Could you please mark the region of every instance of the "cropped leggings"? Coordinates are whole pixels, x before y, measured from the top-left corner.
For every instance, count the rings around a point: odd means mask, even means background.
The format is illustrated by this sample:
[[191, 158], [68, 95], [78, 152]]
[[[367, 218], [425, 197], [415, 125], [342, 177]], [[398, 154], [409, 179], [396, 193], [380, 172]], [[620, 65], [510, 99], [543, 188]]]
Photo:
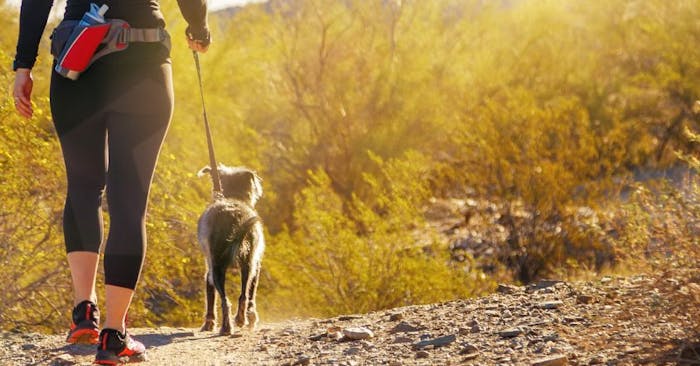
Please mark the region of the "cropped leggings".
[[135, 64], [95, 63], [75, 81], [63, 78], [54, 71], [52, 75], [50, 93], [52, 115], [61, 146], [67, 174], [67, 191], [63, 219], [66, 252], [84, 251], [98, 253], [103, 240], [102, 196], [106, 189], [109, 218], [109, 231], [104, 250], [105, 284], [132, 289], [136, 287], [144, 260], [146, 245], [145, 216], [150, 187], [158, 155], [172, 116], [173, 103], [172, 71], [169, 61]]

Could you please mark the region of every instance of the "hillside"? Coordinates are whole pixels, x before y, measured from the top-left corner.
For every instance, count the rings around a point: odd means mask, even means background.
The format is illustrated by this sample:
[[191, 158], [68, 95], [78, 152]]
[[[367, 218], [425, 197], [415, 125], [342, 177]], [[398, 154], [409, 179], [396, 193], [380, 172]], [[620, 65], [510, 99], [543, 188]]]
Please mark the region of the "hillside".
[[[398, 365], [502, 364], [525, 365], [655, 365], [674, 364], [697, 365], [700, 361], [697, 307], [683, 308], [684, 300], [700, 302], [700, 271], [685, 269], [651, 276], [605, 277], [589, 282], [540, 281], [525, 287], [500, 285], [497, 293], [486, 297], [427, 305], [403, 307], [385, 311], [323, 319], [292, 320], [273, 324], [262, 324], [255, 333], [243, 332], [230, 337], [221, 337], [187, 328], [132, 329], [133, 333], [147, 345], [149, 361], [143, 365]], [[89, 365], [95, 355], [91, 346], [65, 346], [62, 335], [25, 334], [5, 332], [0, 335], [0, 358], [2, 365]], [[373, 334], [372, 338], [352, 340], [341, 334], [350, 328], [365, 328]]]

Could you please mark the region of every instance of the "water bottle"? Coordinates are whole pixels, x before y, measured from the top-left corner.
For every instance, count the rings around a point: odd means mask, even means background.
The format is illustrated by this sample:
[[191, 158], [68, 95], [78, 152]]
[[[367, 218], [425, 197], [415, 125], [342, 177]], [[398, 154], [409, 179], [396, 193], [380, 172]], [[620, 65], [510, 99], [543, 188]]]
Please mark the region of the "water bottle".
[[79, 26], [85, 27], [86, 26], [102, 23], [105, 23], [104, 15], [109, 8], [108, 5], [104, 4], [100, 7], [93, 3], [90, 3], [90, 10], [85, 13], [80, 21]]

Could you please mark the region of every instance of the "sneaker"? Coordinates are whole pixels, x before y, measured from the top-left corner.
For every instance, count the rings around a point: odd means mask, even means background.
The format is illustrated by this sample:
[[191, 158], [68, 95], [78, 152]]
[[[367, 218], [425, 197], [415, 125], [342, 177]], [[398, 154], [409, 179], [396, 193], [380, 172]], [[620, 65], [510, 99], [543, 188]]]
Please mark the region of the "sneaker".
[[77, 305], [72, 312], [72, 323], [66, 341], [71, 344], [97, 344], [98, 340], [98, 335], [99, 329], [98, 325], [99, 321], [99, 311], [95, 303], [88, 300], [85, 300]]
[[125, 363], [145, 361], [145, 346], [141, 343], [131, 338], [128, 334], [112, 329], [103, 329], [99, 335], [98, 351], [94, 363], [102, 365], [117, 365]]

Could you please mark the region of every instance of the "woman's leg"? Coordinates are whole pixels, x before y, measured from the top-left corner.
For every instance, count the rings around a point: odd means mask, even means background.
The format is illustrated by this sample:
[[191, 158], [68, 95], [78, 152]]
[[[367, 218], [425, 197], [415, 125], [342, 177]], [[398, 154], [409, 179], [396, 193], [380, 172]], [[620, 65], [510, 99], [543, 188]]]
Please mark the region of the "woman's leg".
[[106, 156], [106, 126], [97, 107], [98, 103], [92, 84], [89, 79], [77, 83], [53, 73], [51, 84], [51, 103], [52, 115], [63, 153], [67, 179], [67, 193], [63, 217], [63, 229], [68, 261], [71, 272], [74, 294], [74, 306], [86, 300], [96, 303], [95, 285], [100, 247], [103, 239], [103, 222], [101, 208], [102, 198], [105, 186]]
[[81, 251], [67, 253], [67, 257], [72, 279], [74, 294], [74, 307], [83, 301], [88, 300], [96, 304], [97, 302], [95, 287], [99, 255], [98, 253]]
[[107, 176], [107, 195], [110, 217], [110, 228], [106, 244], [104, 261], [105, 271], [107, 317], [103, 328], [115, 329], [123, 332], [125, 328], [125, 318], [135, 289], [138, 282], [145, 254], [146, 244], [145, 217], [151, 183], [159, 152], [168, 128], [172, 113], [173, 99], [170, 64], [142, 66], [147, 69], [126, 80], [133, 80], [123, 93], [114, 97], [110, 103], [107, 121], [109, 157], [109, 166]]

